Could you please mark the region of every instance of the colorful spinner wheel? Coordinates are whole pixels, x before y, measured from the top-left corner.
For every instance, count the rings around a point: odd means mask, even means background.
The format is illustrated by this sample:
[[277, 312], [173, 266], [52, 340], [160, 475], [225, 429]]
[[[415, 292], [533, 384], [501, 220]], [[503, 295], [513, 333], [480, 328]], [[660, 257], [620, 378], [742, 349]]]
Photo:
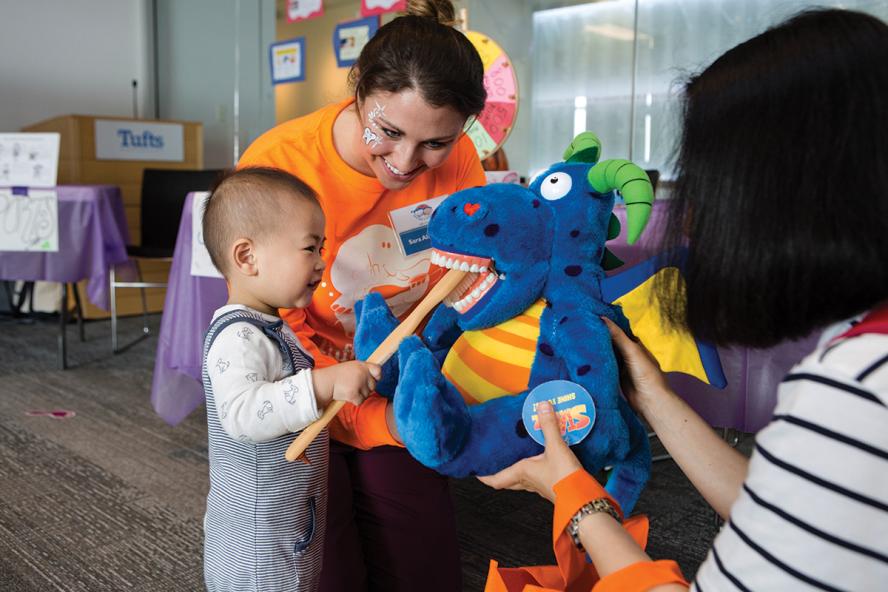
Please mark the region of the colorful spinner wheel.
[[512, 67], [511, 61], [499, 45], [484, 34], [468, 30], [465, 34], [479, 52], [484, 66], [484, 83], [487, 94], [486, 105], [478, 120], [472, 124], [467, 133], [471, 137], [479, 155], [482, 160], [490, 156], [506, 141], [517, 116], [518, 104], [518, 92], [517, 79]]

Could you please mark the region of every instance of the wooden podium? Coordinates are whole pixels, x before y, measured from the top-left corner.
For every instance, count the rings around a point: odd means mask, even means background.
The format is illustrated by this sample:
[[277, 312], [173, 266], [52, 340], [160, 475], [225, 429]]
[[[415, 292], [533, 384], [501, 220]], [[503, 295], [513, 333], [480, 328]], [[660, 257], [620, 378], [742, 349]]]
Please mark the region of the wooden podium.
[[[117, 186], [121, 189], [131, 244], [141, 244], [140, 228], [141, 188], [143, 170], [147, 168], [203, 169], [203, 146], [202, 123], [165, 120], [141, 120], [132, 118], [76, 115], [64, 115], [21, 128], [25, 132], [58, 132], [60, 136], [60, 151], [57, 183], [61, 185], [70, 184], [109, 184]], [[178, 161], [162, 160], [120, 160], [98, 159], [95, 138], [96, 120], [127, 121], [157, 124], [177, 124], [183, 127], [183, 159]], [[140, 290], [118, 290], [117, 299], [118, 315], [140, 314], [142, 310]], [[167, 282], [170, 263], [143, 260], [141, 265], [144, 281]], [[111, 314], [92, 305], [86, 298], [85, 282], [80, 282], [77, 287], [80, 292], [86, 318], [107, 318]], [[163, 308], [165, 289], [146, 289], [149, 312], [160, 312]]]

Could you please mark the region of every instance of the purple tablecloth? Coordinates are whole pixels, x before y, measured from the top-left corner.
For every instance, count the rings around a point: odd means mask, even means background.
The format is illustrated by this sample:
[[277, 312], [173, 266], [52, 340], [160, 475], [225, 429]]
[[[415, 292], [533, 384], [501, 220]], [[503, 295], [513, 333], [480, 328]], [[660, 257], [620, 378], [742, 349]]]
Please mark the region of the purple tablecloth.
[[[756, 432], [769, 422], [776, 403], [777, 388], [780, 381], [790, 368], [815, 348], [819, 335], [814, 335], [796, 342], [788, 342], [766, 350], [756, 350], [744, 348], [718, 348], [728, 385], [724, 390], [712, 388], [687, 375], [673, 374], [669, 376], [670, 384], [710, 425], [737, 429], [746, 432]], [[655, 245], [664, 223], [668, 201], [655, 202], [649, 225], [639, 242], [630, 247], [626, 244], [624, 231], [618, 238], [608, 242], [608, 247], [630, 267], [655, 254]], [[625, 231], [625, 208], [619, 207], [614, 210]]]
[[[204, 402], [201, 381], [202, 338], [214, 310], [225, 303], [227, 294], [224, 281], [220, 279], [190, 276], [191, 250], [192, 196], [189, 195], [183, 210], [161, 326], [152, 389], [152, 404], [159, 415], [173, 426]], [[688, 376], [676, 374], [669, 377], [670, 383], [710, 425], [732, 428], [747, 432], [756, 432], [769, 421], [776, 402], [777, 385], [788, 369], [815, 347], [816, 336], [800, 342], [785, 344], [769, 350], [719, 349], [729, 386], [723, 390], [712, 388]], [[653, 255], [653, 246], [666, 206], [665, 202], [657, 202], [654, 207], [650, 227], [639, 243], [631, 247], [626, 245], [624, 235], [607, 244], [629, 267]], [[625, 227], [625, 209], [617, 208], [616, 213]]]
[[119, 187], [107, 185], [63, 185], [57, 187], [59, 222], [59, 251], [54, 253], [32, 252], [0, 252], [0, 279], [9, 280], [44, 281], [73, 283], [87, 278], [87, 298], [95, 305], [106, 310], [110, 308], [108, 275], [111, 265], [127, 262], [126, 246], [129, 236]]
[[202, 342], [214, 311], [225, 304], [227, 297], [226, 283], [220, 278], [191, 276], [192, 226], [192, 214], [193, 194], [188, 194], [183, 209], [169, 279], [160, 329], [151, 393], [151, 402], [156, 412], [171, 425], [176, 425], [204, 402], [204, 397], [201, 382]]

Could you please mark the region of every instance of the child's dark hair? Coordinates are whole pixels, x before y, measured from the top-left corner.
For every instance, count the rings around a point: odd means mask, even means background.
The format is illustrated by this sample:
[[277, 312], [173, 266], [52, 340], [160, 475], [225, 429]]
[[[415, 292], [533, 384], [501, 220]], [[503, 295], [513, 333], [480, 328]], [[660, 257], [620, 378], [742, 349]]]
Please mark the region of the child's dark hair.
[[349, 74], [349, 79], [360, 104], [369, 95], [378, 91], [394, 93], [407, 89], [415, 90], [431, 105], [437, 107], [451, 107], [466, 118], [480, 114], [484, 107], [486, 96], [483, 80], [483, 64], [477, 51], [465, 35], [451, 26], [455, 20], [454, 9], [450, 0], [408, 0], [408, 15], [397, 18], [380, 28], [365, 46]]
[[228, 275], [226, 251], [237, 238], [246, 237], [258, 242], [278, 230], [285, 229], [292, 220], [288, 219], [287, 200], [303, 200], [320, 207], [316, 193], [305, 183], [293, 175], [280, 169], [265, 167], [249, 167], [228, 172], [219, 179], [206, 203], [202, 228], [204, 242], [213, 263], [223, 275]]
[[788, 338], [799, 338], [820, 327], [863, 311], [888, 298], [888, 107], [888, 26], [873, 16], [846, 10], [806, 11], [728, 51], [687, 83], [675, 189], [663, 243], [668, 248], [687, 242], [686, 296], [677, 286], [664, 281], [657, 286], [666, 318], [715, 343], [766, 347]]

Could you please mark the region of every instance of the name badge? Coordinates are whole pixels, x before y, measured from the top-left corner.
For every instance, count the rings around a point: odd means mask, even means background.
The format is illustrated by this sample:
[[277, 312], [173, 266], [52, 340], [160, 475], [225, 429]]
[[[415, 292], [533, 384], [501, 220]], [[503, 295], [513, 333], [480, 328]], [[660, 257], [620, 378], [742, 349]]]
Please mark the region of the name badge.
[[583, 440], [592, 430], [595, 421], [596, 413], [594, 402], [591, 396], [584, 387], [574, 382], [563, 380], [554, 380], [538, 385], [527, 395], [522, 411], [523, 421], [529, 435], [541, 445], [546, 445], [539, 422], [537, 407], [540, 402], [549, 400], [558, 419], [562, 437], [568, 445], [574, 445]]
[[416, 254], [431, 248], [430, 239], [427, 230], [428, 224], [433, 212], [448, 195], [444, 195], [403, 207], [389, 212], [389, 218], [396, 235], [399, 247], [404, 257]]

